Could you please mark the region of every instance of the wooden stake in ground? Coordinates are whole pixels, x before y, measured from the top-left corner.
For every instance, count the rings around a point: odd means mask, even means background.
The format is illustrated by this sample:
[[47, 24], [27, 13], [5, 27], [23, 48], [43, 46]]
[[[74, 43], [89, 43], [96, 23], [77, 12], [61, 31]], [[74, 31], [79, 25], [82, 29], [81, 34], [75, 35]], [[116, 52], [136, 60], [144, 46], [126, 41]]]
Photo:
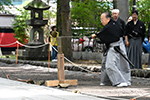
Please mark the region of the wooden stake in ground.
[[16, 66], [17, 64], [18, 58], [18, 54], [19, 44], [17, 41], [17, 48], [16, 59]]
[[67, 84], [68, 86], [71, 85], [77, 85], [77, 79], [72, 80], [68, 79], [70, 80], [65, 80], [65, 76], [64, 65], [64, 54], [62, 53], [61, 42], [61, 37], [58, 37], [57, 40], [58, 48], [57, 61], [58, 75], [58, 80], [50, 80], [45, 82], [45, 85], [48, 86], [58, 86], [59, 85], [64, 86], [61, 84]]
[[48, 61], [48, 71], [49, 73], [50, 63], [50, 42], [49, 45], [49, 50]]

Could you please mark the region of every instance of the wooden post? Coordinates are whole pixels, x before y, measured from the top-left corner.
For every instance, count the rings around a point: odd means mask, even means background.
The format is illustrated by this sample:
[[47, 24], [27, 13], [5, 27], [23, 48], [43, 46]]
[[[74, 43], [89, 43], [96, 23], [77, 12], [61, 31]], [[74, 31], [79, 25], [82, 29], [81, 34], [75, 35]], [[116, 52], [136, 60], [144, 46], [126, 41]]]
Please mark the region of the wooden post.
[[57, 61], [58, 75], [58, 80], [50, 80], [45, 82], [45, 85], [48, 86], [58, 86], [60, 84], [66, 84], [73, 85], [77, 85], [77, 79], [71, 80], [65, 80], [65, 76], [64, 61], [64, 53], [63, 55], [61, 45], [62, 41], [61, 43], [62, 39], [61, 37], [58, 37], [57, 40], [58, 53], [57, 56]]
[[58, 79], [60, 82], [65, 80], [65, 76], [64, 65], [64, 54], [59, 54], [58, 52], [57, 56], [58, 60], [57, 60], [58, 74]]
[[17, 65], [18, 57], [18, 53], [19, 45], [17, 41], [17, 48], [16, 59], [16, 67]]
[[49, 49], [48, 60], [48, 71], [49, 73], [50, 63], [50, 42], [49, 45]]

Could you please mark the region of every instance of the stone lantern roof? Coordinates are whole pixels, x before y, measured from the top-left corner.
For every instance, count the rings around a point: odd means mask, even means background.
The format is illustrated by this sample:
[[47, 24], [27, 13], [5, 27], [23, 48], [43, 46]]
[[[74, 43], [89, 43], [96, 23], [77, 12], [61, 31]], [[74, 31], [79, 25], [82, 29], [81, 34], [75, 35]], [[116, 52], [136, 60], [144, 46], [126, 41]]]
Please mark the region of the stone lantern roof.
[[35, 0], [33, 1], [32, 1], [25, 6], [24, 9], [29, 10], [35, 9], [38, 10], [47, 10], [51, 7], [50, 6], [40, 0]]
[[51, 7], [50, 6], [40, 0], [34, 0], [32, 1], [25, 6], [24, 9], [27, 10], [31, 10], [31, 19], [26, 21], [27, 24], [31, 26], [43, 26], [47, 24], [48, 20], [43, 20], [43, 10], [47, 10]]

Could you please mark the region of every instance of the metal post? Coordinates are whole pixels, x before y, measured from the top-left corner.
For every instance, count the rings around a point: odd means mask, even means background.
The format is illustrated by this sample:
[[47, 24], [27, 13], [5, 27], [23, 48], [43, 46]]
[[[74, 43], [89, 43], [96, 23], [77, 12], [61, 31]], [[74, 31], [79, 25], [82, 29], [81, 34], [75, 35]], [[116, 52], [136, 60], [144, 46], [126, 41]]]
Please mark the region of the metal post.
[[133, 0], [133, 9], [131, 10], [134, 10], [132, 11], [137, 10], [136, 1], [137, 0]]

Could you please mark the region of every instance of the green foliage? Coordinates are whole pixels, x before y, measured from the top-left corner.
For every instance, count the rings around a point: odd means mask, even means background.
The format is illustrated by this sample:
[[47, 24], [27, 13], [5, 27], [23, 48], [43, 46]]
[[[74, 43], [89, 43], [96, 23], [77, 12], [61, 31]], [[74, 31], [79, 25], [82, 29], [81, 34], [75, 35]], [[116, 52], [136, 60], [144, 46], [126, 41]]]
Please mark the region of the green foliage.
[[[137, 9], [139, 13], [138, 18], [145, 23], [147, 30], [148, 28], [148, 23], [150, 23], [150, 0], [137, 0], [136, 5], [137, 5]], [[130, 0], [129, 5], [130, 3], [130, 15], [132, 11], [133, 1], [134, 0]]]
[[48, 25], [45, 26], [44, 27], [44, 33], [48, 38], [49, 34], [49, 27], [51, 26], [48, 26], [51, 25], [51, 18], [56, 18], [56, 13], [53, 9], [51, 12], [49, 10], [45, 10], [43, 13], [43, 18], [47, 20], [48, 20]]
[[26, 24], [26, 20], [30, 18], [29, 13], [29, 11], [25, 11], [25, 10], [21, 12], [21, 15], [17, 15], [15, 18], [13, 26], [13, 28], [15, 36], [14, 36], [19, 42], [24, 43], [26, 42], [23, 40], [27, 39], [28, 41], [28, 35], [26, 31], [27, 30], [29, 26]]
[[[110, 11], [110, 5], [112, 5], [112, 3], [107, 1], [108, 0], [103, 1], [105, 0], [96, 1], [98, 0], [84, 0], [83, 2], [80, 0], [76, 0], [76, 1], [71, 3], [72, 5], [71, 11], [72, 27], [83, 27], [83, 29], [78, 32], [80, 36], [81, 35], [88, 35], [92, 34], [92, 31], [88, 28], [89, 29], [84, 29], [88, 27], [93, 27], [97, 29], [95, 30], [100, 30], [101, 27], [102, 29], [102, 23], [101, 25], [100, 17], [101, 13], [106, 11]], [[85, 34], [82, 34], [83, 33]]]
[[[4, 6], [5, 4], [5, 6], [12, 5], [11, 2], [11, 0], [0, 0], [0, 12], [3, 13], [11, 13], [5, 9]], [[11, 8], [10, 6], [9, 8]]]
[[[26, 24], [26, 20], [29, 20], [30, 18], [30, 14], [32, 13], [28, 10], [23, 9], [25, 8], [20, 8], [20, 10], [18, 9], [19, 10], [21, 14], [16, 16], [14, 21], [13, 28], [15, 32], [14, 31], [15, 37], [19, 42], [23, 43], [26, 41], [24, 41], [25, 39], [28, 40], [31, 28], [32, 27]], [[56, 17], [56, 15], [54, 11], [50, 12], [49, 10], [44, 10], [43, 14], [43, 18], [47, 20], [50, 20], [48, 19]], [[48, 35], [47, 34], [49, 33], [49, 31], [47, 27], [46, 25], [44, 28], [43, 26], [44, 30], [44, 34]], [[26, 1], [23, 5], [20, 6], [23, 7], [29, 3], [29, 2]]]

